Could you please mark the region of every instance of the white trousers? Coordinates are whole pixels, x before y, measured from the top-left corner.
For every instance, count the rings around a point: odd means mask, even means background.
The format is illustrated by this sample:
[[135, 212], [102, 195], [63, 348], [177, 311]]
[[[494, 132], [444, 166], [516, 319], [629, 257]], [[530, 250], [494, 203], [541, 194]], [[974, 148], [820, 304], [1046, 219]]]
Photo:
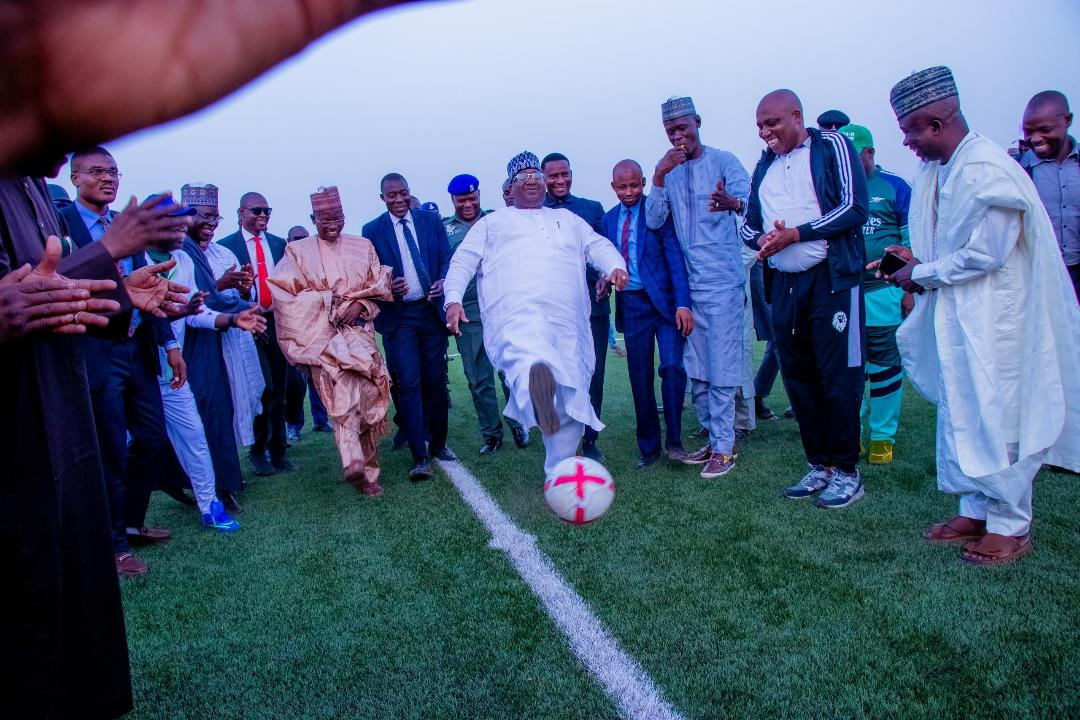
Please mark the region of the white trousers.
[[556, 433], [549, 435], [542, 435], [546, 453], [544, 466], [545, 478], [550, 478], [559, 462], [576, 455], [578, 446], [584, 433], [585, 425], [569, 416], [565, 411], [564, 390], [561, 386], [556, 393], [555, 409], [560, 419], [560, 428]]
[[1033, 481], [1041, 466], [1041, 456], [1029, 457], [1016, 462], [1017, 448], [1007, 448], [1014, 463], [1001, 472], [978, 478], [971, 478], [964, 473], [958, 462], [950, 412], [944, 388], [939, 386], [939, 397], [937, 427], [937, 465], [938, 485], [941, 490], [960, 496], [959, 515], [987, 522], [987, 532], [1016, 537], [1029, 533], [1032, 517], [1032, 495]]
[[202, 421], [189, 384], [185, 383], [181, 388], [173, 390], [168, 384], [160, 384], [167, 433], [181, 465], [190, 478], [196, 502], [201, 513], [209, 513], [211, 502], [216, 499], [216, 479]]

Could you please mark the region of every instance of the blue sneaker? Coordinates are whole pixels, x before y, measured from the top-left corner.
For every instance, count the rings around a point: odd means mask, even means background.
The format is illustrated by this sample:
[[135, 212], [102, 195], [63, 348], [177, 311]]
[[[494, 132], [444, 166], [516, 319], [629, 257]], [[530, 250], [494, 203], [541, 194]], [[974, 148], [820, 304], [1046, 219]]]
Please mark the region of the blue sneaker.
[[854, 473], [850, 474], [837, 470], [833, 474], [827, 488], [821, 494], [814, 503], [818, 507], [832, 509], [845, 507], [863, 497], [864, 489], [858, 468]]
[[219, 500], [216, 499], [211, 502], [210, 512], [202, 514], [202, 521], [203, 525], [209, 528], [223, 532], [234, 532], [240, 528], [240, 523], [227, 513]]
[[797, 483], [784, 489], [783, 493], [784, 497], [791, 499], [802, 499], [811, 497], [826, 488], [829, 484], [829, 479], [825, 467], [821, 465], [810, 465], [810, 471]]

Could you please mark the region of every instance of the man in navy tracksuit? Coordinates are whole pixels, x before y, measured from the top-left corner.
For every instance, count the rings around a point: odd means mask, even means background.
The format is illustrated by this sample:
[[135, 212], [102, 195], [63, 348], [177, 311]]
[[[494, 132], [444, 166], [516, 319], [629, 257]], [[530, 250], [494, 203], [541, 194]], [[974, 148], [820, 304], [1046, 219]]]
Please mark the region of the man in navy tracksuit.
[[779, 90], [764, 96], [757, 109], [757, 127], [767, 148], [754, 171], [742, 237], [764, 259], [766, 293], [771, 298], [774, 341], [810, 467], [806, 477], [783, 491], [786, 497], [796, 499], [817, 496], [816, 505], [827, 508], [843, 507], [863, 497], [863, 487], [859, 472], [860, 404], [863, 392], [865, 348], [862, 278], [866, 260], [861, 228], [868, 216], [867, 184], [861, 162], [850, 141], [841, 134], [804, 128], [800, 99], [789, 90]]

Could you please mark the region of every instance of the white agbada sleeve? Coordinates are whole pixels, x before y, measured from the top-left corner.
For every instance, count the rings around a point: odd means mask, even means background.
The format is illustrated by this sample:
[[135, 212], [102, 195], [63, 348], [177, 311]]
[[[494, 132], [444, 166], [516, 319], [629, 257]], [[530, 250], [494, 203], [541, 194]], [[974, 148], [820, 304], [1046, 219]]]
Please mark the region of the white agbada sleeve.
[[444, 282], [444, 309], [452, 303], [461, 304], [464, 293], [473, 277], [480, 267], [488, 237], [488, 223], [485, 216], [480, 218], [470, 229], [461, 243], [453, 254]]
[[621, 254], [609, 239], [596, 233], [586, 222], [574, 216], [576, 221], [575, 225], [587, 263], [599, 272], [609, 276], [616, 269], [626, 270], [626, 264]]
[[1019, 210], [991, 206], [973, 231], [967, 244], [955, 251], [947, 254], [937, 260], [916, 265], [912, 272], [912, 280], [927, 289], [934, 289], [946, 286], [963, 284], [997, 270], [1004, 265], [1019, 240], [1022, 220]]

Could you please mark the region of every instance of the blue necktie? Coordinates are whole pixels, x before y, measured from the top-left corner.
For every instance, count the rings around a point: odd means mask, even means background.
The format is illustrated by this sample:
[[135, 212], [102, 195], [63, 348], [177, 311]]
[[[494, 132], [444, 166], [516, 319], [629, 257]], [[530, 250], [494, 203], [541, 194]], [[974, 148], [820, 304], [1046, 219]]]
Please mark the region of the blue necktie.
[[409, 227], [408, 222], [406, 218], [402, 218], [399, 222], [402, 228], [411, 259], [419, 281], [425, 296], [430, 289], [431, 284], [430, 277], [422, 260], [413, 234]]

